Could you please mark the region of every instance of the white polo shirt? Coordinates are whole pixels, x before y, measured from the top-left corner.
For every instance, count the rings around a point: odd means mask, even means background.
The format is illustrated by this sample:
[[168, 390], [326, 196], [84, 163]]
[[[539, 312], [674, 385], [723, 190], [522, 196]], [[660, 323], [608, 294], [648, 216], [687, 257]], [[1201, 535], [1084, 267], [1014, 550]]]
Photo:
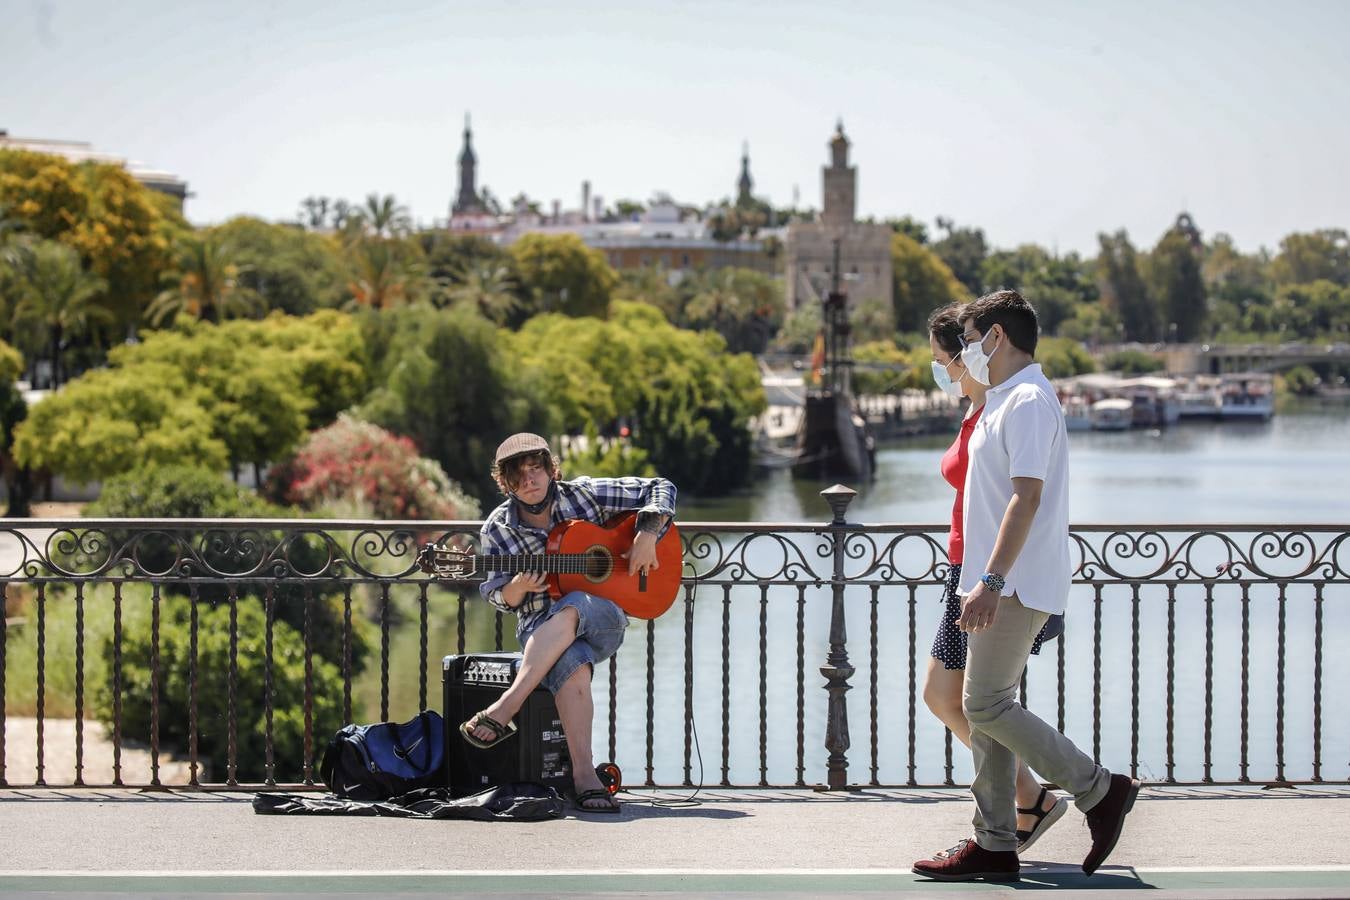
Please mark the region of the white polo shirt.
[[992, 555], [997, 535], [1012, 495], [1012, 477], [1034, 478], [1043, 481], [1042, 496], [1025, 543], [1006, 578], [1003, 596], [1017, 595], [1023, 606], [1053, 614], [1064, 612], [1071, 580], [1070, 543], [1068, 524], [1068, 458], [1065, 422], [1055, 390], [1043, 373], [1040, 365], [1033, 363], [1018, 371], [1005, 382], [988, 389], [984, 411], [970, 439], [963, 511], [965, 553], [959, 589], [963, 595], [973, 590]]

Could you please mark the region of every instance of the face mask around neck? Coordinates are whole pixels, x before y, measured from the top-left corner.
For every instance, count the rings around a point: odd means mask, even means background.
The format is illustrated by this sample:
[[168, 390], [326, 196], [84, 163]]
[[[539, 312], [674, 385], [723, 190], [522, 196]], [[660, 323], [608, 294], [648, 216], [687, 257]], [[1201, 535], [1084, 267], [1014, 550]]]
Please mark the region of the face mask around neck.
[[513, 501], [523, 510], [533, 515], [541, 514], [555, 500], [557, 493], [557, 482], [551, 478], [549, 487], [543, 499], [537, 503], [533, 504], [525, 503], [514, 491], [510, 495]]

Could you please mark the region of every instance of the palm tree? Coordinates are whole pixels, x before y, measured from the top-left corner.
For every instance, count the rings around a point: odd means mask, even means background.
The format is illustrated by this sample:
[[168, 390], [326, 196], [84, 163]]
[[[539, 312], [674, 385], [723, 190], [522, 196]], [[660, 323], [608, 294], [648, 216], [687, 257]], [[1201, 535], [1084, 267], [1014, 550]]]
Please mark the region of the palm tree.
[[412, 226], [406, 207], [399, 205], [393, 195], [380, 195], [372, 193], [367, 196], [365, 203], [360, 212], [371, 232], [378, 237], [391, 237], [407, 232]]
[[241, 285], [238, 277], [242, 268], [231, 261], [232, 249], [207, 234], [186, 236], [180, 241], [175, 268], [165, 274], [164, 279], [169, 286], [156, 297], [146, 309], [147, 318], [157, 326], [181, 313], [205, 320], [218, 322], [236, 314], [247, 315], [260, 310], [262, 305], [255, 292]]
[[508, 267], [504, 265], [482, 262], [464, 268], [459, 280], [448, 287], [446, 295], [452, 303], [464, 303], [472, 306], [484, 316], [499, 325], [504, 325], [524, 306], [516, 291], [517, 285]]
[[713, 330], [722, 331], [724, 319], [729, 319], [733, 326], [743, 320], [748, 312], [746, 299], [737, 288], [734, 269], [728, 268], [706, 273], [696, 293], [686, 307], [685, 314], [694, 327], [710, 325]]
[[54, 388], [62, 383], [61, 351], [63, 340], [88, 333], [96, 323], [112, 323], [112, 312], [92, 301], [107, 289], [107, 282], [85, 270], [78, 252], [60, 243], [43, 240], [21, 248], [19, 252], [19, 300], [14, 310], [15, 329], [34, 326], [44, 330], [48, 339]]
[[8, 322], [11, 318], [10, 313], [12, 305], [17, 303], [17, 295], [19, 282], [19, 272], [25, 246], [17, 236], [21, 233], [24, 224], [18, 219], [10, 216], [7, 207], [0, 203], [0, 315]]
[[330, 198], [319, 196], [309, 196], [300, 202], [300, 216], [301, 224], [312, 230], [321, 229], [327, 226], [330, 209]]
[[350, 247], [352, 268], [351, 279], [348, 286], [352, 296], [346, 309], [362, 306], [378, 309], [386, 309], [409, 300], [417, 294], [419, 271], [416, 264], [406, 258], [397, 242], [383, 239], [363, 239]]

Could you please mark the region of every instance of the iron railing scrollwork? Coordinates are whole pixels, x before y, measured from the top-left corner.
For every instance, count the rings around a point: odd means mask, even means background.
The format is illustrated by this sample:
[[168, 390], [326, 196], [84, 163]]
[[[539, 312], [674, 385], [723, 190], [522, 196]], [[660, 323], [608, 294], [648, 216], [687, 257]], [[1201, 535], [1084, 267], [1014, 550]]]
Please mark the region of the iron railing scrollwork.
[[[271, 520], [88, 520], [11, 521], [0, 528], [0, 574], [11, 609], [0, 645], [0, 784], [163, 784], [162, 765], [171, 751], [187, 761], [185, 783], [200, 786], [309, 786], [332, 719], [407, 718], [438, 695], [427, 688], [441, 654], [503, 648], [510, 625], [478, 600], [473, 585], [432, 583], [416, 568], [416, 550], [427, 540], [473, 545], [480, 523]], [[595, 682], [603, 745], [651, 784], [691, 785], [705, 778], [730, 786], [820, 786], [953, 784], [969, 764], [937, 721], [920, 713], [917, 694], [948, 568], [944, 525], [861, 524], [847, 519], [853, 491], [839, 485], [822, 493], [834, 515], [825, 523], [683, 523], [686, 581], [676, 608], [658, 621], [630, 629], [629, 641]], [[1074, 573], [1068, 633], [1023, 675], [1023, 700], [1108, 764], [1168, 783], [1348, 783], [1350, 730], [1343, 716], [1350, 663], [1324, 645], [1350, 623], [1350, 529], [1329, 525], [1139, 525], [1084, 525], [1072, 529]], [[108, 776], [90, 777], [89, 719], [99, 719], [112, 753]], [[23, 742], [36, 750], [29, 769], [11, 763], [19, 722], [32, 722]], [[869, 706], [851, 734], [848, 695], [857, 682]], [[55, 747], [49, 723], [73, 717], [72, 748]], [[127, 780], [130, 750], [150, 756], [147, 774]], [[54, 782], [48, 758], [58, 749], [74, 764]], [[865, 632], [866, 649], [850, 644], [849, 624]], [[697, 726], [721, 733], [704, 745]], [[807, 668], [816, 667], [824, 681], [810, 686]], [[704, 746], [718, 756], [702, 770]]]

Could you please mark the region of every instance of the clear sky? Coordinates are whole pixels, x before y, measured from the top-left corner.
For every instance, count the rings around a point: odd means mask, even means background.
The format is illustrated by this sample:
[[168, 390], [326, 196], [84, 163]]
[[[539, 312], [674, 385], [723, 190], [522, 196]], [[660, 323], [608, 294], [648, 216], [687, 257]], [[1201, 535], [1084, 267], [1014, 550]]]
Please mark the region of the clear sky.
[[1225, 230], [1246, 250], [1275, 245], [1288, 231], [1350, 226], [1350, 1], [1264, 2], [817, 2], [451, 2], [118, 0], [0, 0], [0, 127], [17, 136], [77, 139], [176, 173], [190, 182], [189, 219], [206, 224], [244, 213], [290, 219], [307, 194], [359, 199], [369, 192], [392, 193], [424, 224], [449, 214], [464, 112], [472, 112], [481, 181], [503, 200], [519, 193], [576, 208], [584, 178], [607, 202], [664, 192], [698, 205], [734, 193], [742, 141], [749, 141], [756, 192], [778, 205], [820, 203], [820, 172], [836, 117], [843, 118], [859, 171], [859, 214], [946, 217], [983, 228], [995, 247], [1033, 241], [1061, 249], [1095, 252], [1097, 232], [1125, 227], [1138, 245], [1150, 246], [1184, 206], [1206, 235]]

